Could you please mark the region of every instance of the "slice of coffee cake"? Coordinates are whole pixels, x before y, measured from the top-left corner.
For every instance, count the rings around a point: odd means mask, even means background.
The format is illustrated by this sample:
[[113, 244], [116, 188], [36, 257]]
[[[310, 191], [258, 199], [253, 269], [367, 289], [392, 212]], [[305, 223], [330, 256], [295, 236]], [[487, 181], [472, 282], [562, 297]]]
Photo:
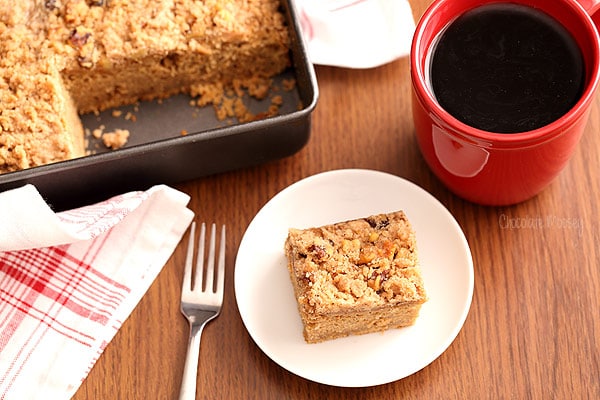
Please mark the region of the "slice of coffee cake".
[[427, 298], [418, 264], [415, 235], [405, 213], [398, 211], [307, 229], [290, 229], [285, 245], [288, 267], [304, 329], [304, 338], [309, 344], [346, 336], [363, 334], [412, 325], [418, 316], [420, 308]]

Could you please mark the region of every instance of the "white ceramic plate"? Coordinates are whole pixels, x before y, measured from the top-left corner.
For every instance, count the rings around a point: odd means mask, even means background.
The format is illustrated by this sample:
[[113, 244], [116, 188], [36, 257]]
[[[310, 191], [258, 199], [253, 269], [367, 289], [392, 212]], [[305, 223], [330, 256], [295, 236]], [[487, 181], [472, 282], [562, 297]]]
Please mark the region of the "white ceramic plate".
[[[411, 182], [389, 174], [368, 170], [336, 170], [315, 175], [293, 184], [272, 198], [259, 212], [250, 224], [242, 239], [236, 259], [235, 274], [235, 291], [237, 304], [244, 323], [250, 335], [263, 352], [275, 362], [292, 373], [316, 382], [343, 387], [363, 387], [388, 383], [408, 376], [427, 366], [444, 352], [459, 333], [469, 311], [474, 286], [473, 265], [469, 247], [461, 228], [444, 206], [428, 193]], [[384, 332], [338, 339], [317, 344], [306, 344], [302, 334], [302, 323], [297, 310], [283, 248], [289, 227], [304, 228], [403, 209], [411, 222], [416, 233], [423, 278], [429, 299], [422, 307], [419, 318], [413, 326]]]

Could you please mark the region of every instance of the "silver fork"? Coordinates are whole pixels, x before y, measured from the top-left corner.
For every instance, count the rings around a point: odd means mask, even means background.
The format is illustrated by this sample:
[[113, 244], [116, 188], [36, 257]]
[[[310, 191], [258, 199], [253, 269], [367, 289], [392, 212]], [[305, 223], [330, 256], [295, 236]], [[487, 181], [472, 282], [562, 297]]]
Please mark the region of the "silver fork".
[[201, 336], [204, 326], [219, 315], [223, 302], [225, 263], [225, 225], [222, 226], [216, 275], [215, 274], [215, 258], [216, 226], [212, 223], [207, 261], [206, 276], [203, 278], [206, 224], [202, 223], [198, 245], [198, 253], [194, 274], [193, 269], [195, 222], [191, 226], [184, 273], [180, 308], [190, 325], [190, 334], [179, 399], [195, 399]]

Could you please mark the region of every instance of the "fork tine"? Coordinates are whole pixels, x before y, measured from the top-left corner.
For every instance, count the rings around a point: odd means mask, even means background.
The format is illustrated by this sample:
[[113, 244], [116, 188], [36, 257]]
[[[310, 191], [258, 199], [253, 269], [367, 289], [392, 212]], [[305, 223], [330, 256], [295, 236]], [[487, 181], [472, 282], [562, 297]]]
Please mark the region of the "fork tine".
[[226, 234], [226, 230], [225, 225], [223, 225], [221, 231], [220, 245], [219, 252], [218, 266], [217, 279], [216, 291], [220, 295], [221, 301], [223, 297], [223, 292], [225, 272], [225, 250]]
[[214, 282], [214, 271], [215, 257], [216, 225], [214, 222], [211, 227], [211, 232], [209, 246], [208, 262], [206, 270], [206, 275], [205, 286], [204, 290], [209, 292], [213, 292]]
[[192, 222], [190, 229], [190, 236], [189, 236], [187, 252], [184, 269], [184, 275], [183, 282], [182, 286], [184, 291], [190, 291], [191, 289], [192, 265], [193, 261], [194, 249], [194, 240], [196, 223]]
[[205, 241], [206, 225], [202, 222], [200, 230], [200, 236], [198, 240], [198, 244], [197, 261], [195, 271], [194, 283], [191, 290], [203, 290], [203, 277], [204, 263]]

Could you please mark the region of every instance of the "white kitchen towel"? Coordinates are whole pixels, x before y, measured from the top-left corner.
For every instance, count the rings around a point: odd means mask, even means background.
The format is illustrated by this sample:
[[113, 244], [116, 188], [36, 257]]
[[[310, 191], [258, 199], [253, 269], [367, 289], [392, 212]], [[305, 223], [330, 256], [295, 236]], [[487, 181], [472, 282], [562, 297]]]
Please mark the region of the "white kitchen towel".
[[0, 193], [0, 400], [22, 399], [67, 400], [73, 396], [102, 352], [140, 300], [170, 257], [193, 218], [193, 212], [187, 208], [189, 196], [162, 184], [146, 191], [127, 193], [97, 204], [58, 213], [52, 211], [32, 185], [20, 188]]
[[315, 64], [352, 68], [370, 68], [382, 65], [409, 54], [415, 27], [414, 17], [408, 0], [295, 0], [310, 59]]

